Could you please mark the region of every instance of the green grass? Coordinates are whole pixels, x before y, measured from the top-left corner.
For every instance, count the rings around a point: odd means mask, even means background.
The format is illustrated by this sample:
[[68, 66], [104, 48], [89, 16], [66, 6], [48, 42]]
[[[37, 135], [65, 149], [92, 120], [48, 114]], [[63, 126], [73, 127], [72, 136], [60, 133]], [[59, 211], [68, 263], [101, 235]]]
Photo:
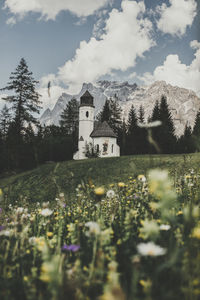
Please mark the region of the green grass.
[[95, 185], [108, 185], [108, 184], [127, 180], [129, 176], [135, 176], [139, 174], [147, 174], [149, 169], [156, 168], [168, 169], [172, 176], [175, 177], [181, 174], [190, 168], [199, 169], [200, 163], [200, 153], [195, 154], [183, 155], [150, 155], [124, 156], [117, 158], [94, 159], [77, 161], [68, 161], [59, 163], [55, 163], [43, 165], [33, 170], [9, 177], [0, 180], [0, 188], [3, 189], [5, 197], [9, 197], [9, 202], [17, 201], [20, 198], [25, 198], [29, 201], [33, 202], [50, 201], [54, 199], [60, 192], [64, 192], [66, 196], [70, 198], [72, 194], [74, 194], [77, 185], [81, 183], [88, 183], [90, 179]]

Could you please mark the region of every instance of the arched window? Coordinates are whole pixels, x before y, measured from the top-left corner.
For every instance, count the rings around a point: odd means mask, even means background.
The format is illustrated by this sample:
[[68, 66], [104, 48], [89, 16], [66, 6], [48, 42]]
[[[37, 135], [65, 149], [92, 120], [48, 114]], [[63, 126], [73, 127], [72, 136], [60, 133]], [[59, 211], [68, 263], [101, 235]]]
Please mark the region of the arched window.
[[111, 150], [113, 154], [114, 150], [114, 145], [112, 143], [112, 150]]
[[88, 119], [89, 115], [89, 112], [87, 110], [86, 112], [86, 116]]
[[103, 145], [103, 152], [106, 153], [108, 148], [108, 144], [105, 142]]

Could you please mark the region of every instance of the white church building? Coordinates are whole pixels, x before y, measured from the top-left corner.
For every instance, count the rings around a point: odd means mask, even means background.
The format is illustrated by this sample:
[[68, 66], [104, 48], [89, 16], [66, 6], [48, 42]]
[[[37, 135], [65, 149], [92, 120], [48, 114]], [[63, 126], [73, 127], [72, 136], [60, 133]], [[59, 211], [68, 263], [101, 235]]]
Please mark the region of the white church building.
[[87, 158], [85, 154], [86, 150], [86, 145], [92, 143], [93, 147], [99, 151], [99, 157], [116, 157], [120, 156], [120, 148], [117, 144], [117, 136], [108, 124], [107, 122], [99, 123], [95, 127], [94, 114], [94, 99], [92, 95], [87, 91], [80, 97], [79, 116], [79, 131], [78, 150], [73, 157], [76, 160], [83, 159]]

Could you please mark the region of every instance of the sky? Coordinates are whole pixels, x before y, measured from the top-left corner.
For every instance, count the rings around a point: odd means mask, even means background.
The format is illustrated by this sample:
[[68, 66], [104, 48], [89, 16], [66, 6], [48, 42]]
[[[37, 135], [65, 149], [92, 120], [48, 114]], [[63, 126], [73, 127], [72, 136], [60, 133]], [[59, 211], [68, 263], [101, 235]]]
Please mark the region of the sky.
[[[42, 97], [43, 110], [48, 107], [53, 108], [59, 96], [64, 92], [72, 94], [79, 93], [83, 83], [95, 82], [99, 80], [109, 80], [126, 81], [140, 85], [148, 85], [157, 80], [164, 80], [170, 84], [190, 89], [196, 92], [200, 97], [200, 0], [146, 0], [142, 1], [134, 0], [26, 0], [0, 0], [0, 88], [5, 87], [9, 79], [11, 72], [15, 70], [21, 58], [24, 57], [35, 79], [39, 81], [37, 88]], [[48, 96], [47, 85], [51, 80], [51, 97]], [[5, 92], [0, 92], [0, 107], [5, 104], [1, 98]]]

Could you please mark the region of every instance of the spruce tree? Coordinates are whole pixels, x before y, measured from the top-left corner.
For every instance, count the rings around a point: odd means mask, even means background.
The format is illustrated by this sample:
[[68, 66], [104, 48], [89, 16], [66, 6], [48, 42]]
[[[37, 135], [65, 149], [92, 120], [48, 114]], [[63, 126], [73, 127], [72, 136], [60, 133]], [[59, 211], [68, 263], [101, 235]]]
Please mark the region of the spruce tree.
[[109, 125], [114, 131], [117, 135], [121, 129], [122, 123], [121, 116], [121, 112], [122, 110], [117, 99], [115, 97], [114, 99], [110, 98], [109, 101], [107, 98], [106, 100], [102, 110], [98, 115], [97, 118], [98, 121], [102, 122], [106, 121]]
[[36, 84], [39, 82], [33, 79], [32, 73], [28, 69], [27, 63], [23, 57], [20, 62], [15, 71], [11, 73], [10, 80], [5, 88], [0, 89], [3, 90], [14, 91], [14, 94], [8, 96], [2, 99], [9, 102], [14, 113], [14, 121], [18, 138], [21, 136], [26, 124], [31, 123], [37, 123], [37, 119], [33, 114], [39, 113], [40, 106], [41, 102], [39, 100], [39, 96], [40, 96], [36, 90]]
[[139, 129], [137, 124], [138, 122], [138, 120], [136, 112], [134, 106], [132, 105], [130, 110], [129, 112], [127, 124], [127, 154], [137, 154], [138, 152], [138, 129]]
[[7, 106], [5, 104], [4, 106], [0, 113], [0, 129], [2, 136], [2, 137], [5, 141], [7, 134], [8, 130], [10, 122], [11, 122], [11, 115]]
[[118, 134], [118, 132], [120, 129], [122, 125], [121, 113], [122, 111], [121, 106], [119, 104], [119, 100], [118, 102], [117, 98], [113, 98], [115, 99], [110, 99], [110, 104], [109, 102], [111, 114], [110, 116], [110, 120], [108, 120], [108, 122], [111, 127], [114, 131], [114, 132]]
[[171, 114], [167, 102], [167, 98], [164, 96], [161, 97], [160, 110], [160, 119], [162, 123], [161, 127], [160, 128], [160, 135], [159, 139], [160, 147], [161, 148], [163, 153], [174, 153], [176, 144], [175, 130]]
[[182, 136], [179, 141], [179, 152], [182, 153], [190, 153], [194, 152], [195, 148], [194, 145], [194, 141], [192, 136], [192, 132], [191, 125], [190, 127], [187, 123], [185, 127], [184, 134]]
[[106, 100], [102, 110], [98, 116], [97, 115], [97, 119], [101, 122], [105, 122], [103, 121], [109, 122], [111, 117], [110, 101], [107, 98]]
[[71, 135], [78, 129], [79, 115], [79, 105], [78, 101], [74, 98], [73, 97], [67, 104], [65, 108], [61, 114], [59, 124], [60, 122], [60, 126], [66, 131], [66, 134]]
[[69, 136], [72, 138], [73, 144], [73, 151], [74, 153], [77, 149], [78, 145], [78, 136], [79, 116], [79, 105], [78, 101], [74, 98], [67, 103], [66, 107], [61, 114], [60, 124], [62, 131], [64, 134], [64, 136], [68, 135]]
[[200, 109], [197, 113], [197, 114], [195, 118], [195, 122], [194, 124], [192, 136], [193, 136], [194, 150], [196, 151], [200, 151]]
[[144, 109], [142, 105], [140, 105], [139, 111], [138, 122], [140, 123], [144, 123]]
[[[143, 154], [148, 153], [149, 147], [148, 143], [147, 130], [144, 128], [138, 127], [138, 135], [137, 139], [138, 143], [138, 154]], [[145, 119], [144, 118], [144, 109], [142, 105], [141, 105], [139, 109], [138, 119], [138, 123], [143, 124]]]

